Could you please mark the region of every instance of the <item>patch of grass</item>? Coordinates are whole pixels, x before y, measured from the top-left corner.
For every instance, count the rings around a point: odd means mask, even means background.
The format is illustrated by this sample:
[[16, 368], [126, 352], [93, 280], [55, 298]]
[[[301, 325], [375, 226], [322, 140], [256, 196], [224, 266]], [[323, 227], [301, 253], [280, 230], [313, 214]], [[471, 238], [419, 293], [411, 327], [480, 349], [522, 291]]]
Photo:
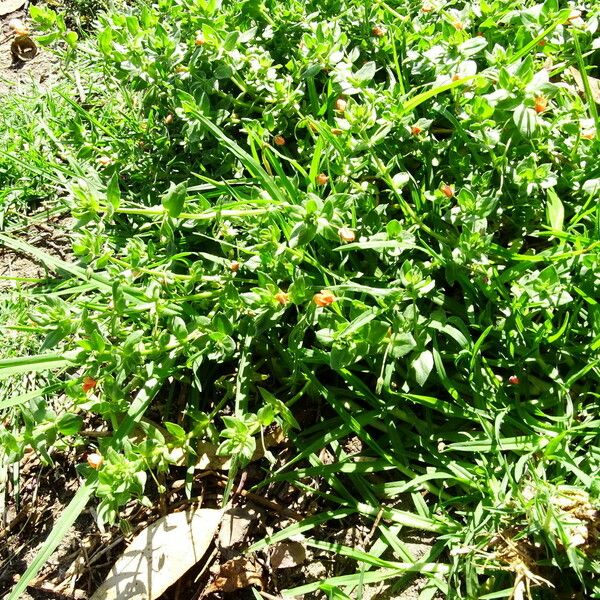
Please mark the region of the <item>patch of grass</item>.
[[[312, 547], [356, 560], [356, 571], [286, 592], [356, 598], [364, 584], [387, 580], [401, 588], [415, 571], [429, 579], [421, 598], [547, 598], [575, 592], [599, 598], [598, 545], [600, 322], [599, 310], [600, 190], [598, 116], [587, 71], [595, 48], [599, 9], [590, 5], [579, 20], [558, 0], [438, 4], [410, 2], [195, 2], [193, 8], [165, 0], [157, 4], [101, 13], [93, 35], [77, 41], [50, 10], [36, 9], [33, 15], [72, 66], [72, 79], [39, 102], [34, 117], [4, 134], [9, 143], [0, 160], [5, 202], [42, 195], [78, 218], [73, 245], [79, 264], [68, 264], [23, 243], [18, 230], [0, 237], [3, 245], [33, 254], [57, 273], [53, 284], [22, 293], [35, 298], [38, 310], [13, 319], [22, 328], [32, 319], [41, 344], [29, 361], [4, 360], [0, 373], [39, 369], [62, 357], [60, 382], [66, 417], [47, 413], [43, 399], [22, 400], [23, 416], [13, 427], [26, 431], [30, 412], [41, 423], [63, 419], [46, 443], [92, 443], [79, 434], [78, 418], [101, 418], [109, 435], [93, 442], [105, 461], [98, 471], [81, 464], [87, 491], [99, 497], [98, 519], [113, 523], [131, 498], [146, 504], [146, 472], [165, 473], [182, 456], [193, 467], [199, 441], [210, 441], [233, 460], [230, 483], [250, 459], [267, 428], [278, 424], [298, 451], [254, 490], [283, 480], [318, 498], [319, 512], [253, 545], [253, 550], [303, 531]], [[373, 523], [371, 546], [364, 551], [320, 539], [320, 526], [358, 515]], [[402, 537], [416, 529], [436, 537], [427, 555], [415, 560]], [[15, 461], [30, 438], [17, 438], [8, 428], [1, 433], [7, 458]], [[147, 410], [159, 424], [143, 440], [128, 433]], [[83, 506], [80, 494], [60, 525], [64, 529]], [[185, 391], [185, 406], [173, 402], [173, 386]], [[359, 440], [358, 450], [347, 448], [348, 438]], [[324, 448], [334, 464], [322, 464]]]

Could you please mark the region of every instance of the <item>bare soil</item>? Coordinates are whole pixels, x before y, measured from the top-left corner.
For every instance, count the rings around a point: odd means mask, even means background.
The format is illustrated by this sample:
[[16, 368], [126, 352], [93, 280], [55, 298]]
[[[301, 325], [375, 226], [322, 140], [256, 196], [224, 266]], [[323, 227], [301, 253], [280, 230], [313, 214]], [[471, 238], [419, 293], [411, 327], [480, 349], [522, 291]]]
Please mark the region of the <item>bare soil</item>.
[[[43, 219], [44, 211], [43, 210], [32, 214], [29, 226], [25, 232], [17, 231], [15, 235], [20, 235], [29, 243], [60, 259], [67, 260], [72, 258], [71, 245], [69, 234], [75, 223], [74, 219], [66, 215], [60, 215]], [[43, 264], [26, 254], [17, 252], [5, 247], [0, 242], [0, 293], [25, 285], [31, 285], [48, 277], [50, 273]]]

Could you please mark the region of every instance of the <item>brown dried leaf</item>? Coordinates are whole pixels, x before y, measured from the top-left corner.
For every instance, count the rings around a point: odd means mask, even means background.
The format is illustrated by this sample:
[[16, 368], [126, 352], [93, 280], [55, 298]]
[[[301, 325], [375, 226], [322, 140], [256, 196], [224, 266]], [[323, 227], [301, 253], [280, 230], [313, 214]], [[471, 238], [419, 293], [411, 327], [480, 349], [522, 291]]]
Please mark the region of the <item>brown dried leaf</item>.
[[[595, 102], [600, 104], [600, 79], [595, 78], [588, 75], [588, 79], [590, 86], [593, 98]], [[575, 81], [576, 85], [578, 89], [581, 94], [585, 94], [585, 89], [582, 77], [578, 69], [572, 66], [568, 68], [571, 75], [572, 75]]]
[[229, 561], [219, 566], [213, 581], [206, 588], [203, 595], [207, 595], [216, 592], [224, 592], [228, 593], [255, 585], [263, 589], [265, 588], [265, 582], [263, 578], [261, 567], [253, 559], [241, 557]]

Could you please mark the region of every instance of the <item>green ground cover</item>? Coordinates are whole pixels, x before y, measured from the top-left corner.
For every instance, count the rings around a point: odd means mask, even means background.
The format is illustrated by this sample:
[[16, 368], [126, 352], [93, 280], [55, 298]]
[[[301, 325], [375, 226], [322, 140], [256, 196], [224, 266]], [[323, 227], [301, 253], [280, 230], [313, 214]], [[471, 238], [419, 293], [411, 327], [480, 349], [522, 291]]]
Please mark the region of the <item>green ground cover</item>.
[[[14, 599], [88, 501], [97, 502], [98, 518], [112, 524], [132, 498], [147, 503], [146, 480], [169, 469], [183, 455], [192, 479], [197, 443], [208, 440], [233, 459], [230, 481], [244, 468], [267, 429], [278, 423], [296, 449], [293, 459], [272, 471], [264, 458], [264, 481], [254, 486], [257, 493], [271, 480], [285, 480], [318, 498], [319, 513], [254, 545], [255, 550], [302, 530], [311, 544], [357, 560], [344, 580], [307, 582], [297, 593], [325, 592], [332, 598], [359, 597], [363, 582], [398, 579], [415, 570], [429, 577], [421, 598], [554, 598], [562, 592], [600, 598], [599, 468], [600, 380], [600, 123], [597, 106], [598, 4], [575, 8], [557, 0], [453, 2], [272, 1], [162, 0], [99, 11], [92, 30], [78, 36], [49, 8], [31, 6], [38, 41], [60, 52], [65, 65], [63, 82], [46, 93], [7, 98], [0, 108], [0, 244], [43, 261], [56, 274], [32, 286], [20, 284], [1, 299], [2, 329], [11, 341], [3, 346], [0, 442], [5, 463], [18, 461], [31, 445], [49, 462], [52, 447], [93, 445], [104, 461], [99, 469], [80, 465], [85, 482], [39, 558], [9, 598]], [[75, 217], [72, 261], [27, 242], [27, 212], [39, 206]], [[372, 544], [363, 552], [319, 539], [319, 525], [363, 513], [374, 525]], [[416, 564], [401, 537], [407, 529], [432, 533], [430, 553]], [[79, 431], [91, 419], [104, 423], [108, 436], [88, 441]], [[130, 436], [145, 413], [161, 426]], [[343, 449], [349, 435], [361, 440], [360, 460]], [[185, 389], [184, 417], [171, 392]], [[36, 373], [34, 392], [22, 386], [25, 373]], [[332, 466], [319, 461], [323, 447], [335, 457]]]

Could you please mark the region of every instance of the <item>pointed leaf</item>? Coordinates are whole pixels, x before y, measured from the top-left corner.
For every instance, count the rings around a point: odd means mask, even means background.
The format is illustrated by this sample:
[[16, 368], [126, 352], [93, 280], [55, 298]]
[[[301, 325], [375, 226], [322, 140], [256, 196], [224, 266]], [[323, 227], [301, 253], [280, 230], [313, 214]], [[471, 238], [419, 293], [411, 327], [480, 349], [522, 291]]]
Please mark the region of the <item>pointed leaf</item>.
[[187, 195], [187, 181], [177, 184], [171, 182], [169, 189], [163, 197], [161, 201], [163, 206], [171, 218], [177, 218], [181, 214]]
[[413, 361], [412, 365], [415, 371], [416, 378], [419, 385], [423, 386], [427, 380], [432, 370], [434, 363], [433, 355], [430, 350], [425, 350]]

